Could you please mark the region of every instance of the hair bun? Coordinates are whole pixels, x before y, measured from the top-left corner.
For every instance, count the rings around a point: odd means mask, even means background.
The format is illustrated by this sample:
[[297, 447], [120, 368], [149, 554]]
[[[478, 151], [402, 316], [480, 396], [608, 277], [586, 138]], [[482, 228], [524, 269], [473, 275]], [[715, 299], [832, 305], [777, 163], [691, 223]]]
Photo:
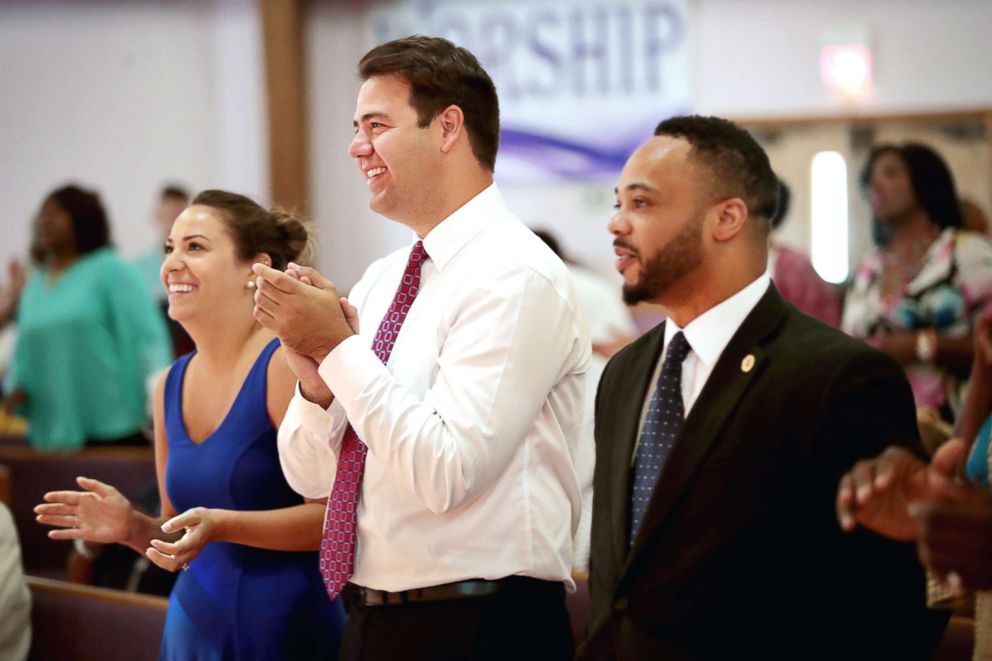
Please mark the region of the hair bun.
[[306, 265], [313, 256], [313, 234], [308, 223], [290, 212], [280, 208], [266, 209], [244, 195], [213, 189], [200, 192], [191, 204], [212, 207], [220, 212], [234, 240], [238, 257], [244, 261], [256, 259], [259, 254], [266, 254], [270, 256], [273, 268], [283, 270], [290, 261]]
[[279, 207], [271, 208], [270, 213], [287, 249], [287, 260], [306, 265], [310, 263], [313, 257], [314, 249], [314, 240], [311, 224], [296, 215], [292, 212]]

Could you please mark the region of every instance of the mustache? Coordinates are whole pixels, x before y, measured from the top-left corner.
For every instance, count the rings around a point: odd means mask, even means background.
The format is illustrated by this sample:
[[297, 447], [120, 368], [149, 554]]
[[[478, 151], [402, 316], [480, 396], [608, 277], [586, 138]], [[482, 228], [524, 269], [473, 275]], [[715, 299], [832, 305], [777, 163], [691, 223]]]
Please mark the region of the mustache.
[[629, 243], [620, 238], [616, 238], [613, 242], [614, 248], [622, 248], [629, 251], [633, 253], [639, 257], [640, 253], [638, 249]]

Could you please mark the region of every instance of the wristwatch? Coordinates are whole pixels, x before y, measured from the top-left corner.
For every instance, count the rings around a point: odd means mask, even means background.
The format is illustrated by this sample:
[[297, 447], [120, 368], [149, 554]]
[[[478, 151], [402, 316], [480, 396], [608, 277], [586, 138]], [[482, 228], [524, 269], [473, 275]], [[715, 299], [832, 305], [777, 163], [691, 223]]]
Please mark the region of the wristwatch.
[[916, 335], [915, 351], [917, 359], [922, 363], [932, 363], [935, 357], [937, 346], [937, 336], [935, 330], [931, 328], [918, 331]]

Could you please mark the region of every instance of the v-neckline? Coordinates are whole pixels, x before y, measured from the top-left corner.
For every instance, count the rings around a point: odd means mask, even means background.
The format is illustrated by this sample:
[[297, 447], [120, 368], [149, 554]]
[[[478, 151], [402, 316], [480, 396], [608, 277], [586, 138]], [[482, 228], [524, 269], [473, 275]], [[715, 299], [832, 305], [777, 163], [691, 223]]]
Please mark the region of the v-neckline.
[[221, 421], [214, 430], [201, 440], [196, 442], [189, 433], [183, 410], [185, 395], [185, 377], [190, 363], [197, 352], [192, 353], [183, 366], [179, 387], [179, 407], [178, 412], [180, 425], [185, 439], [195, 446], [199, 447], [204, 445], [224, 428], [233, 412], [242, 398], [254, 372], [258, 366], [259, 362], [270, 345], [266, 344], [254, 361], [241, 386], [235, 398], [230, 405]]

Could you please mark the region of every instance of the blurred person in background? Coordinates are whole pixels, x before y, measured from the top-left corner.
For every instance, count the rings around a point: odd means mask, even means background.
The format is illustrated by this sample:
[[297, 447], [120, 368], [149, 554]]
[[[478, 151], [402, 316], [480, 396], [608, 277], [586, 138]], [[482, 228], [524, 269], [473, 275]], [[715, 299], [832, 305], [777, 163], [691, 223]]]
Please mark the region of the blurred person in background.
[[969, 230], [981, 234], [988, 234], [989, 228], [989, 223], [988, 216], [982, 206], [973, 200], [966, 198], [961, 198], [960, 203], [961, 211], [964, 223], [964, 227]]
[[69, 184], [47, 195], [35, 220], [32, 254], [36, 266], [20, 297], [16, 315], [18, 335], [4, 408], [18, 406], [29, 422], [28, 439], [33, 447], [44, 450], [73, 450], [88, 445], [147, 445], [144, 429], [148, 426], [146, 382], [151, 375], [168, 364], [170, 350], [166, 329], [136, 270], [123, 262], [112, 245], [108, 219], [98, 194]]
[[[16, 324], [13, 323], [22, 291], [26, 282], [27, 274], [22, 263], [18, 260], [11, 260], [8, 265], [7, 279], [0, 281], [0, 402], [5, 394], [5, 380], [13, 357], [16, 335]], [[7, 407], [0, 407], [0, 435], [23, 435], [27, 429], [23, 419], [8, 414]]]
[[963, 597], [962, 589], [975, 590], [975, 636], [974, 659], [992, 659], [992, 513], [992, 495], [987, 486], [972, 482], [963, 482], [956, 478], [957, 467], [967, 451], [968, 442], [956, 437], [940, 446], [929, 463], [902, 448], [891, 446], [874, 459], [858, 462], [842, 477], [837, 494], [837, 514], [842, 528], [850, 533], [859, 526], [898, 541], [916, 542], [919, 559], [927, 568], [931, 576], [928, 587], [928, 598], [934, 607], [952, 606]]
[[[975, 659], [992, 659], [992, 491], [990, 487], [990, 435], [992, 421], [992, 316], [986, 315], [975, 324], [975, 353], [964, 407], [955, 432], [956, 438], [942, 445], [929, 463], [894, 445], [876, 458], [858, 463], [842, 478], [837, 495], [837, 512], [842, 527], [849, 532], [859, 525], [898, 540], [917, 542], [919, 556], [932, 575], [943, 582], [931, 581], [930, 596], [937, 606], [960, 598], [962, 588], [975, 591]], [[959, 479], [962, 466], [968, 480]]]
[[255, 279], [250, 266], [257, 261], [281, 269], [308, 249], [308, 233], [302, 221], [282, 212], [266, 210], [244, 196], [214, 190], [202, 192], [176, 220], [166, 245], [160, 280], [169, 293], [169, 314], [184, 325], [196, 343], [196, 352], [178, 359], [158, 381], [154, 398], [155, 446], [161, 508], [159, 517], [145, 515], [112, 486], [83, 477], [77, 481], [84, 491], [52, 491], [36, 509], [40, 523], [60, 528], [49, 533], [52, 538], [126, 544], [168, 571], [183, 570], [171, 595], [160, 658], [328, 659], [335, 656], [341, 629], [340, 605], [328, 600], [317, 568], [325, 503], [305, 500], [290, 488], [281, 472], [275, 435], [297, 384], [275, 335], [257, 323], [252, 315]]
[[629, 308], [624, 304], [618, 287], [602, 276], [574, 262], [565, 255], [556, 236], [547, 230], [538, 229], [533, 232], [565, 263], [585, 310], [593, 349], [586, 378], [586, 391], [584, 425], [590, 442], [578, 444], [579, 448], [587, 452], [576, 457], [577, 470], [583, 489], [583, 504], [579, 526], [574, 541], [573, 569], [581, 579], [588, 572], [593, 491], [592, 482], [595, 458], [592, 437], [595, 398], [599, 380], [608, 360], [618, 351], [635, 339], [638, 334], [630, 314]]
[[17, 260], [11, 260], [8, 264], [7, 279], [0, 283], [0, 328], [4, 327], [14, 320], [19, 299], [26, 283], [27, 275], [22, 263]]
[[168, 238], [175, 220], [179, 215], [189, 204], [190, 195], [185, 188], [171, 184], [163, 187], [159, 195], [158, 203], [154, 211], [154, 239], [146, 250], [132, 263], [138, 268], [142, 275], [151, 297], [155, 300], [167, 304], [167, 292], [163, 289], [160, 278], [160, 272], [163, 259], [162, 244]]
[[7, 661], [22, 661], [27, 658], [31, 642], [31, 600], [30, 593], [25, 583], [17, 532], [12, 516], [6, 505], [0, 501], [0, 659]]
[[874, 238], [879, 250], [865, 258], [845, 299], [842, 322], [843, 330], [876, 346], [903, 365], [912, 386], [925, 443], [931, 451], [946, 437], [960, 403], [959, 388], [972, 362], [972, 321], [992, 299], [992, 247], [985, 237], [965, 230], [953, 178], [944, 160], [929, 147], [908, 142], [903, 145], [886, 144], [873, 148], [860, 178], [867, 193], [874, 220]]
[[840, 299], [836, 288], [819, 277], [806, 255], [776, 240], [775, 233], [781, 227], [789, 212], [791, 200], [791, 191], [784, 181], [779, 179], [778, 210], [770, 220], [771, 235], [769, 240], [768, 259], [768, 272], [783, 298], [802, 311], [834, 327], [838, 327], [840, 323]]
[[162, 187], [153, 217], [155, 228], [154, 239], [148, 249], [132, 262], [142, 275], [151, 296], [161, 310], [168, 327], [173, 346], [174, 357], [178, 357], [193, 350], [193, 343], [180, 324], [169, 317], [167, 294], [161, 285], [159, 274], [163, 259], [162, 244], [168, 237], [175, 219], [188, 206], [190, 197], [186, 189], [173, 183]]

